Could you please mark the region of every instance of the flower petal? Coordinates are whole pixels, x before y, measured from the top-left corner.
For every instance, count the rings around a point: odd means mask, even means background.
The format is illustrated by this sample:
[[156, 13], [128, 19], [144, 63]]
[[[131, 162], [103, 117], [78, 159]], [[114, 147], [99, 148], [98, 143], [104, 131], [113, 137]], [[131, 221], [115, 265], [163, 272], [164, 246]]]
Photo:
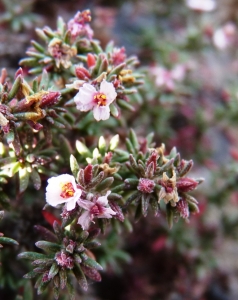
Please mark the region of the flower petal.
[[103, 120], [109, 119], [110, 115], [110, 111], [109, 106], [94, 106], [93, 111], [94, 118], [98, 121]]
[[107, 99], [107, 103], [108, 105], [112, 103], [115, 99], [117, 96], [116, 90], [115, 89], [112, 83], [110, 82], [108, 82], [104, 79], [101, 83], [100, 88], [100, 92], [105, 94]]
[[79, 218], [77, 223], [81, 225], [83, 230], [87, 230], [89, 227], [91, 219], [90, 217], [90, 213], [87, 211], [85, 211]]

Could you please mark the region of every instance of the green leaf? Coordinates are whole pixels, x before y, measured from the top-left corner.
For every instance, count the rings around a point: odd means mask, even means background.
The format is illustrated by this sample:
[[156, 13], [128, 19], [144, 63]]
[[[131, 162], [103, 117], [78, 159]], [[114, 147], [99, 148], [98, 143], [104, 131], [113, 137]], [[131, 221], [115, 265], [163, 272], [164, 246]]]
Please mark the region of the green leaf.
[[107, 177], [109, 178], [105, 178], [101, 183], [97, 185], [96, 190], [99, 191], [103, 191], [107, 189], [111, 186], [114, 181], [114, 178], [112, 177]]
[[132, 144], [134, 149], [137, 151], [138, 151], [140, 146], [139, 145], [137, 137], [135, 131], [132, 129], [130, 129], [129, 136], [129, 138]]
[[33, 182], [34, 188], [37, 190], [39, 190], [41, 186], [41, 178], [36, 168], [32, 168], [32, 170], [30, 174], [30, 177]]
[[88, 258], [88, 259], [82, 262], [82, 264], [87, 266], [91, 268], [93, 268], [97, 270], [103, 270], [102, 266], [94, 260], [90, 258]]
[[42, 259], [46, 257], [45, 255], [40, 253], [34, 252], [23, 252], [19, 254], [18, 254], [17, 258], [20, 259], [26, 259], [33, 260]]
[[71, 154], [70, 157], [70, 165], [71, 171], [74, 177], [77, 178], [77, 175], [79, 171], [79, 166], [77, 161], [75, 157]]
[[13, 239], [6, 237], [0, 237], [0, 244], [4, 244], [15, 245], [19, 245], [19, 243]]
[[48, 277], [51, 279], [54, 278], [55, 275], [58, 274], [59, 270], [59, 268], [57, 264], [58, 263], [53, 263], [49, 271]]
[[26, 284], [25, 282], [24, 287], [23, 300], [33, 300], [33, 290], [32, 285], [30, 281], [26, 281]]
[[79, 153], [84, 157], [86, 158], [88, 157], [92, 157], [92, 155], [90, 151], [81, 141], [77, 140], [76, 143], [76, 148]]
[[19, 178], [20, 182], [19, 187], [19, 192], [22, 193], [27, 189], [29, 181], [29, 177], [30, 177], [28, 172], [26, 168], [20, 168], [19, 171]]
[[42, 249], [47, 252], [52, 252], [54, 253], [60, 250], [61, 248], [61, 246], [59, 244], [53, 243], [46, 241], [39, 241], [34, 244], [39, 248]]
[[73, 267], [73, 272], [78, 282], [79, 283], [83, 290], [87, 291], [88, 287], [87, 281], [85, 276], [81, 268], [78, 264], [75, 264], [74, 269]]

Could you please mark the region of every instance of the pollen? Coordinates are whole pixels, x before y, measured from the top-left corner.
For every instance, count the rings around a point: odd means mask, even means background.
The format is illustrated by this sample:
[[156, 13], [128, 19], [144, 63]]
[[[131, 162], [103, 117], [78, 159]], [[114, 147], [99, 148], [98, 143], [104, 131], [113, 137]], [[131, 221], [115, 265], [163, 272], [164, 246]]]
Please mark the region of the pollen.
[[74, 188], [73, 187], [72, 183], [68, 182], [69, 183], [62, 184], [61, 189], [62, 191], [60, 195], [63, 198], [69, 198], [73, 196], [75, 192]]
[[94, 100], [97, 104], [99, 106], [106, 106], [107, 104], [107, 99], [105, 94], [101, 93], [98, 93], [94, 95]]

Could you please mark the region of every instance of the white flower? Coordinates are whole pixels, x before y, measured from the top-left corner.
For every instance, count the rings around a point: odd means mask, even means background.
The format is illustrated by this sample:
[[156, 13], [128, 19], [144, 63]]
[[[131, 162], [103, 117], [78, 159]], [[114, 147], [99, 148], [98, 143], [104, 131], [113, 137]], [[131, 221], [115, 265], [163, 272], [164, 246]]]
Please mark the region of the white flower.
[[55, 207], [59, 204], [66, 203], [66, 207], [67, 211], [70, 211], [74, 209], [76, 205], [76, 202], [80, 200], [80, 197], [82, 193], [82, 190], [78, 188], [77, 187], [74, 177], [72, 175], [64, 174], [63, 174], [56, 177], [49, 178], [48, 181], [48, 185], [46, 188], [46, 200], [48, 204]]
[[186, 0], [186, 5], [191, 9], [201, 11], [211, 11], [215, 9], [217, 4], [215, 0]]
[[225, 49], [233, 44], [234, 44], [237, 32], [236, 28], [234, 24], [229, 22], [230, 23], [225, 24], [223, 27], [216, 30], [213, 36], [213, 42], [214, 44], [217, 48], [222, 50]]
[[78, 220], [78, 224], [80, 224], [84, 230], [88, 230], [91, 220], [92, 222], [94, 218], [112, 218], [112, 214], [113, 215], [117, 214], [109, 207], [108, 206], [108, 200], [107, 198], [111, 191], [108, 191], [106, 195], [100, 197], [95, 201], [81, 200], [78, 204], [83, 208], [86, 210], [79, 218]]
[[79, 91], [74, 98], [74, 100], [76, 104], [77, 109], [81, 111], [86, 111], [93, 110], [93, 113], [94, 117], [97, 121], [101, 120], [105, 120], [109, 118], [110, 116], [110, 111], [109, 106], [115, 99], [117, 95], [117, 94], [114, 87], [112, 83], [108, 82], [105, 80], [103, 80], [100, 85], [100, 89], [98, 92], [95, 88], [95, 87], [90, 84], [86, 83], [84, 83], [82, 87], [79, 88]]

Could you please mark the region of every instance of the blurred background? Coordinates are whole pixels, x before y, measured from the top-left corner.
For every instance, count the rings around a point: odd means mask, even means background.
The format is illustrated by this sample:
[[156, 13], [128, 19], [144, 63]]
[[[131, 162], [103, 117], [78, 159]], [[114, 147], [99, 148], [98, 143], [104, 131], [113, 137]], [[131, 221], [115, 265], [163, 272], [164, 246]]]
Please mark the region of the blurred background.
[[[134, 128], [140, 137], [154, 131], [157, 144], [165, 143], [169, 151], [174, 145], [185, 159], [194, 159], [193, 173], [194, 177], [203, 177], [206, 181], [193, 193], [199, 202], [200, 213], [190, 216], [190, 222], [179, 220], [170, 231], [164, 219], [152, 217], [140, 220], [135, 226], [133, 232], [122, 237], [113, 236], [105, 242], [110, 250], [107, 271], [102, 274], [102, 282], [92, 284], [88, 293], [76, 299], [100, 300], [127, 300], [131, 299], [142, 300], [229, 300], [238, 299], [238, 242], [238, 114], [238, 87], [237, 83], [238, 67], [238, 0], [206, 0], [202, 1], [166, 0], [101, 1], [77, 0], [0, 0], [0, 68], [7, 68], [9, 75], [14, 75], [20, 59], [24, 57], [31, 39], [37, 39], [34, 29], [48, 25], [55, 30], [57, 17], [62, 16], [67, 22], [79, 10], [90, 9], [92, 13], [92, 27], [94, 31], [94, 38], [100, 40], [103, 47], [112, 39], [118, 47], [125, 47], [127, 55], [137, 55], [140, 61], [139, 69], [146, 74], [144, 86], [137, 96], [138, 110], [134, 117], [128, 115], [127, 126]], [[16, 277], [21, 274], [20, 265], [8, 266], [3, 261], [0, 270], [0, 299], [14, 299], [14, 286], [21, 286]], [[115, 251], [115, 245], [121, 246], [130, 256], [123, 255]], [[4, 228], [5, 235], [11, 235], [11, 228]], [[4, 247], [5, 255], [8, 247]]]

